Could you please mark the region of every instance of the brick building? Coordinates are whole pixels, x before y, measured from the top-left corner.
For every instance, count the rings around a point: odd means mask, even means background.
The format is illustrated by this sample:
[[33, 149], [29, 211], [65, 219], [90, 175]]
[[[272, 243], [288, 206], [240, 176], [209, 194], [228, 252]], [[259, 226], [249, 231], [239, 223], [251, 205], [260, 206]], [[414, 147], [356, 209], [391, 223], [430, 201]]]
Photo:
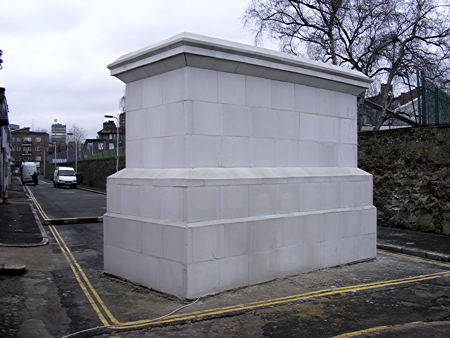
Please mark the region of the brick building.
[[36, 162], [41, 175], [47, 174], [46, 162], [48, 155], [49, 134], [45, 132], [38, 132], [30, 131], [30, 128], [22, 128], [12, 131], [11, 132], [11, 142], [13, 163], [17, 167], [19, 167], [21, 163], [27, 161]]

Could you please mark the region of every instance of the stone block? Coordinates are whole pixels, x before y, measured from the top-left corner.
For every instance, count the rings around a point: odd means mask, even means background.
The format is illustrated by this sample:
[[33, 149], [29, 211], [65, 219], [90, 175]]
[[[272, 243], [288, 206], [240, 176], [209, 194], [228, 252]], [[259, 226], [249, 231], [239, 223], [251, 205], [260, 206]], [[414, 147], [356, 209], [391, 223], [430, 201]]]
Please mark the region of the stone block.
[[279, 219], [272, 218], [268, 219], [263, 219], [255, 222], [250, 223], [250, 237], [251, 241], [250, 252], [257, 252], [270, 250], [274, 250], [278, 247], [282, 240], [282, 229], [279, 225], [280, 223]]
[[321, 206], [321, 187], [320, 183], [302, 183], [300, 186], [300, 211], [308, 211], [319, 210]]
[[223, 154], [222, 163], [223, 167], [248, 167], [250, 164], [250, 139], [247, 137], [228, 137], [224, 136], [222, 139], [222, 150]]
[[[165, 131], [166, 117], [165, 119], [166, 105], [161, 106], [153, 107], [147, 109], [148, 119], [148, 123], [146, 124], [147, 132], [142, 136], [145, 138], [166, 136]], [[134, 131], [130, 131], [130, 133]]]
[[356, 111], [357, 105], [356, 98], [355, 96], [344, 93], [336, 93], [336, 111], [340, 114], [338, 115], [345, 118], [349, 118], [356, 119]]
[[213, 294], [219, 291], [219, 260], [213, 260], [211, 261], [197, 262], [192, 264], [187, 267], [187, 298], [191, 299], [207, 294]]
[[234, 223], [230, 223], [224, 226], [224, 256], [227, 257], [247, 255], [250, 251], [251, 245], [251, 225], [246, 222], [238, 222]]
[[377, 230], [377, 209], [374, 207], [369, 207], [369, 208], [361, 210], [361, 221], [360, 219], [361, 224], [360, 233], [363, 235], [372, 234], [376, 234]]
[[247, 255], [243, 255], [241, 256], [237, 256], [224, 258], [219, 260], [219, 290], [227, 290], [249, 285], [249, 259]]
[[300, 112], [307, 113], [316, 113], [317, 111], [316, 104], [317, 106], [317, 96], [316, 92], [317, 92], [316, 88], [302, 85], [295, 84], [295, 109]]
[[271, 215], [275, 213], [275, 208], [277, 192], [277, 186], [272, 184], [264, 184], [260, 185], [249, 185], [249, 210], [250, 216]]
[[295, 183], [289, 184], [279, 184], [275, 203], [275, 212], [281, 214], [297, 212], [300, 210], [300, 190], [301, 184]]
[[[164, 136], [184, 135], [191, 131], [188, 128], [188, 116], [185, 115], [183, 102], [176, 102], [165, 105], [164, 118]], [[145, 131], [141, 134], [145, 135]]]
[[176, 261], [180, 263], [185, 263], [192, 260], [187, 257], [188, 247], [187, 239], [186, 234], [186, 230], [184, 227], [174, 226], [163, 226], [162, 231], [162, 237], [163, 257], [165, 260], [169, 260]]
[[[163, 167], [163, 156], [164, 150], [163, 144], [164, 138], [153, 138], [142, 140], [141, 142], [143, 146], [142, 152], [138, 162], [136, 163], [141, 165], [145, 168], [159, 168]], [[166, 153], [164, 156], [165, 157], [168, 155]], [[167, 144], [167, 142], [164, 143]]]
[[183, 188], [179, 187], [160, 187], [161, 213], [161, 219], [164, 220], [183, 221], [184, 199], [183, 192]]
[[167, 104], [168, 103], [176, 102], [181, 101], [186, 97], [185, 80], [186, 75], [187, 71], [185, 68], [183, 68], [170, 71], [161, 75], [162, 88], [163, 98], [163, 103]]
[[317, 88], [315, 93], [316, 95], [316, 113], [323, 115], [339, 116], [336, 110], [336, 92], [330, 90]]
[[224, 72], [218, 72], [218, 101], [221, 103], [240, 105], [245, 106], [245, 85], [246, 81], [245, 76], [237, 74], [226, 73]]
[[249, 284], [257, 284], [262, 282], [271, 280], [275, 278], [279, 275], [280, 267], [277, 261], [278, 259], [276, 250], [253, 252], [249, 255]]
[[214, 135], [223, 135], [223, 105], [215, 103], [193, 101], [193, 134]]
[[142, 141], [140, 140], [127, 140], [126, 143], [127, 152], [126, 161], [126, 166], [130, 168], [142, 168], [143, 166], [143, 158], [142, 154], [143, 152], [143, 148]]
[[252, 130], [252, 116], [251, 109], [248, 107], [240, 105], [223, 104], [223, 134], [231, 136], [251, 136]]
[[340, 119], [340, 142], [343, 143], [357, 144], [357, 126], [356, 119]]
[[300, 134], [299, 136], [302, 141], [308, 140], [317, 141], [321, 139], [322, 133], [322, 128], [319, 123], [319, 116], [310, 114], [300, 113]]
[[278, 130], [277, 125], [277, 112], [269, 108], [263, 108], [255, 107], [251, 109], [252, 115], [253, 136], [255, 137], [276, 138]]
[[282, 139], [289, 139], [298, 140], [300, 131], [300, 116], [298, 112], [294, 111], [284, 111], [278, 110], [277, 113], [278, 127], [278, 131], [277, 138]]
[[159, 277], [160, 282], [159, 291], [173, 295], [178, 297], [183, 298], [187, 297], [186, 288], [186, 282], [187, 282], [185, 270], [185, 266], [181, 263], [169, 260], [161, 259], [159, 261]]
[[338, 162], [338, 166], [345, 167], [357, 167], [357, 145], [355, 144], [339, 144], [337, 150]]
[[161, 283], [160, 285], [161, 276], [160, 259], [150, 256], [140, 255], [137, 266], [136, 277], [136, 282], [141, 285], [151, 288], [155, 290], [161, 290]]
[[206, 226], [192, 227], [190, 230], [192, 234], [192, 239], [193, 247], [192, 251], [193, 257], [193, 262], [197, 262], [220, 259], [220, 258], [224, 257], [224, 225], [212, 225]]
[[140, 109], [144, 106], [142, 106], [143, 88], [143, 82], [141, 81], [136, 81], [129, 83], [126, 87], [125, 94], [127, 98], [126, 103], [126, 111], [129, 112]]
[[273, 167], [275, 164], [275, 140], [268, 138], [250, 138], [251, 164], [252, 167]]
[[294, 84], [292, 83], [273, 80], [271, 82], [271, 107], [275, 109], [293, 110], [295, 106], [295, 99]]
[[220, 187], [188, 187], [185, 194], [186, 208], [186, 222], [195, 222], [209, 220], [215, 220], [219, 218], [220, 198]]
[[174, 167], [176, 168], [185, 166], [185, 152], [184, 148], [185, 144], [185, 136], [179, 135], [177, 136], [169, 136], [161, 138], [162, 146], [161, 144], [162, 156], [162, 168], [170, 168]]
[[[186, 147], [185, 154], [186, 158], [186, 162], [187, 166], [192, 168], [199, 167], [215, 167], [219, 166], [220, 162], [221, 146], [221, 139], [214, 136], [198, 135], [188, 135], [185, 137]], [[182, 165], [177, 167], [183, 167]]]
[[281, 139], [275, 141], [275, 165], [278, 167], [294, 167], [298, 165], [299, 161], [299, 145], [298, 141], [294, 140], [285, 140]]
[[249, 187], [246, 185], [238, 185], [236, 186], [222, 186], [220, 189], [220, 212], [221, 210], [220, 218], [224, 219], [228, 219], [244, 217], [249, 217]]
[[195, 101], [218, 102], [218, 72], [209, 70], [190, 67], [186, 67], [186, 83], [188, 84], [186, 87], [186, 97], [190, 99]]
[[163, 225], [146, 222], [142, 224], [142, 251], [143, 255], [156, 257], [161, 259], [163, 256]]
[[259, 78], [251, 76], [246, 76], [246, 105], [253, 107], [264, 107], [271, 108], [271, 81], [267, 79]]
[[163, 104], [163, 84], [162, 86], [163, 81], [162, 79], [163, 75], [157, 75], [155, 76], [149, 77], [143, 80], [143, 93], [142, 106], [145, 108], [158, 106]]

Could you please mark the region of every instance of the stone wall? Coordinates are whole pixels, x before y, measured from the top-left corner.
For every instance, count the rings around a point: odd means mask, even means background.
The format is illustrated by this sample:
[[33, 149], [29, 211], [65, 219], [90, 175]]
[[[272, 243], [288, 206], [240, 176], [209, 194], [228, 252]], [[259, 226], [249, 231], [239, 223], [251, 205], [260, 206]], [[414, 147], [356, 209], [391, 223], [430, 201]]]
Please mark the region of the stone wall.
[[[80, 175], [79, 183], [92, 187], [102, 188], [106, 188], [106, 178], [110, 175], [116, 172], [116, 161], [115, 157], [110, 159], [101, 159], [82, 161], [78, 162], [78, 172]], [[124, 158], [119, 158], [119, 170], [123, 169], [125, 164]], [[75, 168], [75, 162], [69, 162], [65, 165]]]
[[368, 172], [373, 174], [374, 182], [374, 203], [378, 210], [378, 224], [384, 226], [403, 228], [450, 235], [450, 125], [445, 125], [399, 129], [359, 133], [359, 167]]

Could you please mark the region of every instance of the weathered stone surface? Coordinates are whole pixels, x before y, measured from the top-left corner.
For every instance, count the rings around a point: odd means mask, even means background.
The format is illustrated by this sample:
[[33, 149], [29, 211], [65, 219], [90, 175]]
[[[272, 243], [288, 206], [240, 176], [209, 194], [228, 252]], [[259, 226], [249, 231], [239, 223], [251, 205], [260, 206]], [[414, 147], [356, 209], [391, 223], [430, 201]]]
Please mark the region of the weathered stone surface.
[[374, 203], [378, 210], [379, 225], [446, 234], [450, 234], [449, 224], [450, 192], [450, 125], [436, 126], [410, 128], [360, 133], [358, 145], [359, 154], [359, 167], [373, 174], [374, 184]]

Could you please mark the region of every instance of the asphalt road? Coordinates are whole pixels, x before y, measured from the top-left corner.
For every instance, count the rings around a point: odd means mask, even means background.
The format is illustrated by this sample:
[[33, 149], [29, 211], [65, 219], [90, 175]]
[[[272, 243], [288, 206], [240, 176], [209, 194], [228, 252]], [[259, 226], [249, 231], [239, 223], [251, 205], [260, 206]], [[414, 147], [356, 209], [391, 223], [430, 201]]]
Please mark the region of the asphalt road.
[[102, 216], [106, 211], [106, 196], [102, 194], [98, 194], [78, 189], [71, 189], [67, 187], [55, 188], [49, 182], [40, 180], [39, 185], [27, 185], [44, 208], [47, 215], [51, 218], [66, 218], [81, 217]]
[[[91, 335], [106, 337], [328, 337], [361, 330], [375, 330], [359, 334], [363, 336], [392, 337], [391, 327], [398, 331], [396, 337], [423, 337], [425, 332], [428, 337], [445, 337], [449, 329], [450, 311], [450, 264], [383, 252], [375, 260], [317, 271], [202, 298], [196, 303], [179, 311], [180, 316], [171, 318], [169, 322], [156, 324], [133, 322], [156, 318], [188, 303], [103, 274], [103, 224], [72, 224], [45, 227], [51, 237], [50, 245], [25, 251], [17, 248], [0, 248], [1, 256], [21, 257], [29, 272], [23, 276], [1, 277], [0, 282], [9, 293], [1, 296], [0, 325], [2, 336], [53, 336], [58, 337], [89, 328], [113, 324], [116, 319], [123, 327], [116, 332], [104, 329], [91, 330]], [[100, 216], [104, 212], [105, 196], [79, 190], [57, 189], [45, 184], [30, 187], [41, 206], [50, 217]], [[388, 332], [373, 328], [388, 327]], [[131, 326], [125, 330], [124, 323]]]

